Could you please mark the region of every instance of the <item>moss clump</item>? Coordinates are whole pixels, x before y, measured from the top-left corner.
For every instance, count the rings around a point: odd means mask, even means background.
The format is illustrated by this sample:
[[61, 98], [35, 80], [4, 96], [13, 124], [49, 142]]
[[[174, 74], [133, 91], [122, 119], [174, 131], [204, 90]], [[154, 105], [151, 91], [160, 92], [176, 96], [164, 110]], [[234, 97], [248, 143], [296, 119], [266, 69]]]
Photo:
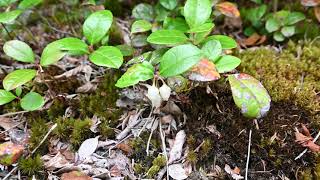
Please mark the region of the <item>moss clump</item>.
[[198, 154], [195, 152], [193, 151], [189, 151], [191, 152], [188, 152], [186, 160], [187, 159], [190, 163], [195, 164], [198, 162]]
[[54, 99], [52, 104], [48, 110], [47, 111], [47, 115], [49, 120], [53, 120], [59, 117], [64, 115], [65, 114], [65, 110], [67, 107], [67, 106], [63, 100], [58, 99]]
[[158, 173], [160, 169], [166, 165], [166, 160], [165, 156], [161, 155], [158, 155], [152, 162], [153, 165], [151, 166], [147, 172], [147, 176], [148, 178], [152, 178]]
[[86, 119], [82, 120], [81, 119], [65, 118], [67, 119], [62, 118], [58, 118], [57, 120], [56, 118], [57, 127], [54, 132], [55, 135], [65, 141], [70, 141], [70, 142], [76, 150], [79, 146], [80, 146], [82, 142], [91, 136], [92, 134], [90, 130], [92, 123], [90, 119]]
[[41, 161], [41, 157], [38, 153], [36, 156], [27, 158], [22, 158], [19, 162], [18, 166], [21, 171], [23, 175], [26, 175], [30, 177], [34, 175], [39, 176], [43, 175], [44, 173], [44, 164], [42, 160]]
[[160, 168], [159, 166], [155, 165], [153, 165], [147, 172], [147, 178], [152, 178], [159, 172]]
[[320, 111], [320, 101], [317, 94], [320, 90], [320, 45], [316, 44], [312, 45], [311, 43], [297, 44], [290, 42], [287, 49], [280, 53], [274, 51], [266, 48], [262, 48], [255, 50], [250, 50], [240, 53], [239, 55], [242, 60], [240, 71], [246, 73], [251, 74], [262, 82], [270, 94], [273, 101], [278, 102], [284, 101], [287, 102], [291, 102], [309, 111], [314, 114]]
[[[37, 147], [40, 143], [47, 133], [49, 129], [47, 124], [45, 120], [41, 118], [37, 118], [39, 119], [32, 120], [30, 123], [31, 129], [30, 128], [31, 134], [29, 141], [30, 147], [32, 149], [33, 149]], [[38, 151], [44, 151], [47, 149], [48, 141], [47, 139], [39, 148]]]
[[202, 156], [202, 158], [203, 158], [207, 157], [209, 153], [212, 149], [213, 148], [213, 144], [211, 140], [207, 138], [204, 140], [204, 141], [202, 146], [201, 146], [199, 154], [203, 155]]
[[99, 128], [101, 135], [104, 137], [112, 138], [114, 135], [113, 129], [118, 123], [119, 116], [121, 115], [121, 111], [116, 106], [116, 102], [118, 98], [118, 92], [115, 84], [119, 76], [119, 72], [110, 71], [105, 73], [107, 74], [103, 77], [103, 80], [96, 91], [92, 94], [86, 95], [81, 96], [79, 104], [80, 110], [80, 117], [91, 117], [95, 115], [99, 117], [101, 121]]

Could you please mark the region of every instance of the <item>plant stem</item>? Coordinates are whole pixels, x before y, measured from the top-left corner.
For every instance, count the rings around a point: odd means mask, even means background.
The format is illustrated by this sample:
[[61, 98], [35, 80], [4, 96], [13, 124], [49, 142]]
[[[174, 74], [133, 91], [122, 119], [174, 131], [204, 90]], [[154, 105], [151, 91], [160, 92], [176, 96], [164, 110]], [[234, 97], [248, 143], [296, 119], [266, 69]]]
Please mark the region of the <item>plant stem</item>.
[[2, 26], [5, 30], [10, 39], [13, 40], [13, 38], [10, 33], [6, 27], [2, 22], [1, 24]]

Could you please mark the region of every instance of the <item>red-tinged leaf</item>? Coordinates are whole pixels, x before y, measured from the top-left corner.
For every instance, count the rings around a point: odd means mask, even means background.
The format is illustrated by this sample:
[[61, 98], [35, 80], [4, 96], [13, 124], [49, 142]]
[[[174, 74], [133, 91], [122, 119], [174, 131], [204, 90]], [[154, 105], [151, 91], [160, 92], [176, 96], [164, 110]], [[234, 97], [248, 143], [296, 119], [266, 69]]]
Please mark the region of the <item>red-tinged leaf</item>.
[[303, 134], [307, 136], [308, 137], [312, 138], [312, 137], [309, 130], [307, 128], [304, 124], [302, 124]]
[[320, 7], [318, 6], [314, 8], [314, 13], [319, 23], [320, 21]]
[[308, 142], [313, 140], [313, 139], [312, 137], [308, 137], [299, 132], [295, 132], [295, 136], [296, 140], [295, 141], [301, 145], [303, 146]]
[[313, 152], [320, 152], [320, 146], [316, 144], [312, 141], [307, 141], [309, 142], [306, 142], [303, 146], [308, 148]]
[[303, 6], [312, 7], [316, 6], [320, 4], [320, 0], [301, 0], [301, 3]]
[[131, 147], [127, 144], [123, 143], [119, 143], [121, 144], [116, 145], [117, 148], [123, 151], [124, 151], [125, 154], [129, 154], [133, 151]]
[[188, 77], [190, 80], [197, 81], [212, 81], [216, 80], [220, 78], [220, 74], [218, 73], [214, 64], [210, 60], [206, 59], [202, 59], [199, 63], [192, 68], [188, 73]]
[[14, 144], [10, 142], [5, 142], [7, 143], [0, 144], [0, 164], [7, 166], [14, 164], [19, 159], [23, 152], [24, 148], [23, 146]]
[[265, 42], [267, 39], [265, 35], [261, 36], [259, 34], [255, 33], [253, 34], [249, 37], [248, 38], [243, 40], [243, 44], [246, 46], [250, 46], [259, 45]]
[[240, 17], [240, 12], [235, 4], [230, 2], [223, 2], [216, 5], [217, 10], [221, 12], [223, 14], [229, 17], [234, 17], [232, 18]]

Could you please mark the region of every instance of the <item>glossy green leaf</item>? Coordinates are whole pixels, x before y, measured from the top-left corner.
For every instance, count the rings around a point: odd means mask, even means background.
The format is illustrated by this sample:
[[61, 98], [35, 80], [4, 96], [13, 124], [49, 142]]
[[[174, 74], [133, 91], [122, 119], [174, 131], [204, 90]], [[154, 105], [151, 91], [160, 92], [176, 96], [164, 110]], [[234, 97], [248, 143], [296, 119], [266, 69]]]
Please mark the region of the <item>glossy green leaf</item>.
[[127, 70], [121, 77], [117, 82], [115, 86], [121, 88], [122, 88], [134, 85], [140, 82], [141, 81], [145, 81], [153, 78], [154, 74], [154, 69], [151, 63], [144, 61], [144, 62], [137, 64], [134, 65]]
[[38, 5], [38, 4], [42, 3], [42, 0], [24, 0], [20, 2], [18, 6], [18, 8], [22, 9], [26, 9], [31, 8]]
[[211, 23], [206, 23], [201, 25], [197, 27], [192, 28], [187, 32], [190, 33], [200, 33], [210, 31], [214, 28], [215, 25], [214, 24], [210, 22]]
[[0, 90], [0, 105], [3, 105], [8, 103], [12, 101], [17, 97], [9, 91], [8, 91], [1, 89]]
[[61, 45], [56, 41], [47, 45], [44, 49], [41, 56], [40, 65], [43, 66], [47, 66], [55, 63], [65, 56], [68, 53], [66, 52], [65, 52], [60, 49], [61, 47]]
[[275, 32], [273, 35], [274, 40], [279, 41], [277, 42], [281, 42], [285, 40], [285, 36], [280, 32]]
[[228, 55], [224, 55], [226, 56], [223, 56], [216, 61], [215, 60], [216, 69], [217, 69], [219, 73], [223, 73], [231, 71], [240, 65], [241, 61], [240, 59], [234, 56]]
[[167, 50], [166, 48], [159, 48], [161, 49], [157, 49], [153, 51], [149, 60], [149, 61], [152, 65], [156, 65], [156, 64], [160, 63], [160, 61], [162, 57]]
[[118, 48], [121, 52], [123, 56], [132, 56], [134, 53], [135, 49], [129, 45], [125, 44], [121, 44], [123, 45], [117, 45], [116, 48]]
[[197, 27], [205, 23], [209, 18], [211, 14], [212, 10], [211, 5], [211, 1], [209, 0], [187, 0], [184, 7], [184, 14], [186, 21], [191, 28]]
[[18, 87], [32, 80], [36, 75], [36, 70], [30, 69], [22, 69], [20, 70], [16, 70], [10, 73], [4, 78], [3, 82], [3, 86], [5, 90], [9, 91]]
[[186, 35], [182, 32], [177, 30], [160, 30], [153, 32], [147, 39], [147, 40], [149, 43], [167, 45], [174, 45], [186, 43], [188, 39]]
[[276, 19], [274, 17], [270, 17], [267, 21], [265, 26], [267, 31], [269, 32], [273, 32], [278, 30], [280, 27], [280, 22]]
[[24, 96], [21, 100], [20, 104], [23, 109], [27, 111], [32, 111], [37, 110], [43, 107], [44, 103], [45, 103], [44, 98], [39, 94], [34, 92], [30, 92]]
[[12, 41], [8, 41], [4, 44], [3, 49], [6, 55], [18, 61], [24, 62], [28, 62], [30, 63], [34, 62], [34, 54], [32, 50], [29, 45], [21, 41], [17, 40], [10, 40]]
[[132, 16], [136, 19], [141, 19], [146, 20], [151, 22], [152, 21], [153, 21], [155, 14], [154, 16], [154, 11], [152, 6], [149, 4], [143, 3], [141, 3], [134, 7], [134, 9], [132, 11]]
[[185, 72], [200, 61], [201, 57], [201, 52], [196, 46], [189, 44], [185, 44], [187, 45], [182, 45], [174, 47], [170, 49], [165, 53], [160, 61], [160, 74], [165, 77], [167, 77], [179, 75]]
[[286, 37], [290, 37], [294, 35], [295, 33], [295, 26], [286, 26], [281, 29], [281, 33]]
[[83, 31], [84, 35], [87, 39], [91, 45], [95, 44], [101, 41], [102, 38], [106, 35], [110, 28], [113, 20], [113, 16], [110, 10], [102, 10], [93, 13], [86, 19], [83, 25]]
[[237, 42], [232, 38], [228, 36], [222, 35], [211, 35], [213, 36], [209, 36], [206, 41], [207, 43], [210, 40], [215, 40], [219, 41], [222, 47], [222, 49], [232, 49], [237, 47]]
[[155, 13], [156, 17], [155, 16], [155, 21], [160, 22], [164, 21], [168, 16], [170, 13], [170, 11], [169, 11], [165, 8], [159, 3], [158, 2], [154, 8]]
[[0, 7], [4, 7], [3, 6], [5, 7], [10, 5], [19, 0], [0, 0]]
[[189, 30], [189, 26], [188, 25], [184, 19], [179, 17], [175, 18], [168, 17], [164, 20], [163, 27], [164, 29], [173, 30], [178, 30], [182, 32], [187, 32]]
[[17, 17], [18, 19], [18, 16], [23, 12], [20, 10], [14, 10], [12, 11], [0, 13], [0, 23], [5, 23], [3, 24], [12, 23]]
[[160, 4], [167, 9], [172, 10], [177, 6], [178, 2], [177, 0], [160, 0]]
[[144, 32], [148, 31], [152, 29], [152, 25], [149, 21], [143, 20], [139, 20], [135, 21], [132, 25], [131, 29], [131, 33], [137, 33]]
[[81, 55], [88, 54], [89, 52], [88, 45], [86, 43], [79, 39], [78, 38], [68, 37], [69, 38], [65, 38], [55, 41], [58, 45], [60, 50], [66, 52], [70, 55]]
[[304, 14], [300, 12], [292, 12], [287, 16], [285, 24], [288, 25], [292, 25], [296, 23], [305, 19], [306, 18]]
[[235, 103], [241, 110], [242, 114], [247, 117], [250, 118], [260, 118], [264, 116], [269, 111], [271, 99], [268, 93], [261, 83], [253, 77], [246, 74], [233, 74], [235, 75], [230, 75], [228, 78], [231, 88], [233, 96]]
[[114, 68], [119, 69], [123, 62], [123, 56], [121, 52], [118, 48], [111, 46], [102, 46], [97, 50], [92, 53], [89, 57], [90, 61], [99, 66]]
[[205, 56], [206, 57], [214, 62], [221, 56], [222, 52], [222, 47], [220, 42], [216, 40], [211, 40], [207, 42], [203, 45], [203, 46], [201, 50], [202, 52]]
[[15, 93], [18, 97], [19, 96], [22, 94], [22, 87], [20, 86], [15, 89]]

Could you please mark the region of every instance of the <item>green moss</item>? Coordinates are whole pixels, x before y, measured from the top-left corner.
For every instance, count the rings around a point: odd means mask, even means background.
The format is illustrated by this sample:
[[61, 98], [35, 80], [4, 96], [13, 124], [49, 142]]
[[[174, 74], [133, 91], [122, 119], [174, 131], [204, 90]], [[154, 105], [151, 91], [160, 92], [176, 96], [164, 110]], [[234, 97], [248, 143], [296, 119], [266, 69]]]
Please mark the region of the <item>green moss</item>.
[[162, 167], [166, 165], [166, 160], [165, 156], [161, 155], [159, 155], [153, 160], [152, 164], [154, 165], [158, 165], [156, 166]]
[[[31, 130], [30, 128], [31, 133], [29, 141], [30, 147], [32, 149], [36, 148], [40, 143], [47, 133], [49, 129], [47, 124], [45, 120], [41, 118], [37, 118], [39, 119], [35, 119], [30, 122]], [[38, 151], [44, 151], [47, 149], [48, 141], [49, 140], [45, 140], [45, 142], [39, 147]]]
[[188, 152], [186, 160], [187, 159], [190, 163], [195, 164], [198, 162], [198, 154], [195, 152], [193, 151], [189, 151], [191, 152]]
[[202, 158], [203, 158], [207, 157], [209, 153], [212, 149], [213, 145], [211, 140], [207, 138], [204, 140], [204, 142], [202, 146], [201, 146], [199, 154], [201, 154]]
[[154, 165], [148, 170], [147, 175], [148, 178], [152, 178], [159, 172], [160, 168], [159, 166], [155, 165]]
[[302, 172], [301, 173], [301, 180], [312, 180], [313, 179], [313, 175], [312, 174], [311, 169], [307, 169]]
[[23, 158], [20, 160], [18, 166], [21, 171], [23, 175], [26, 175], [30, 177], [34, 175], [39, 175], [37, 176], [44, 174], [44, 164], [42, 160], [41, 161], [41, 157], [38, 153], [35, 157]]
[[141, 166], [143, 165], [139, 163], [135, 163], [134, 166], [134, 172], [137, 174], [141, 174], [145, 172], [145, 170], [143, 166]]
[[105, 137], [112, 138], [114, 135], [113, 128], [118, 124], [118, 120], [121, 114], [121, 110], [116, 107], [116, 102], [118, 98], [118, 91], [116, 87], [115, 88], [115, 83], [119, 76], [119, 72], [108, 71], [103, 78], [103, 80], [94, 93], [87, 95], [82, 95], [79, 102], [80, 113], [80, 117], [91, 117], [95, 115], [99, 117], [102, 123], [98, 127], [102, 136]]
[[65, 113], [65, 109], [67, 108], [66, 103], [59, 99], [54, 99], [52, 104], [48, 110], [47, 111], [47, 115], [49, 120], [53, 120], [64, 115]]
[[242, 60], [241, 67], [238, 69], [242, 72], [247, 73], [252, 75], [261, 81], [271, 95], [272, 101], [277, 102], [285, 101], [288, 102], [293, 103], [309, 111], [314, 114], [320, 110], [320, 102], [317, 94], [320, 90], [320, 82], [319, 84], [320, 76], [320, 45], [318, 44], [311, 45], [311, 43], [293, 44], [295, 43], [290, 42], [287, 48], [282, 53], [278, 53], [268, 48], [262, 48], [255, 50], [248, 50], [241, 53], [239, 55]]
[[90, 129], [91, 125], [91, 121], [90, 119], [87, 119], [83, 120], [75, 120], [74, 123], [70, 139], [70, 141], [73, 146], [73, 147], [77, 149], [81, 144], [82, 142], [90, 137], [91, 133]]
[[54, 129], [54, 134], [59, 138], [63, 140], [68, 140], [70, 137], [70, 133], [71, 135], [74, 128], [75, 120], [73, 118], [69, 118], [65, 119], [61, 117], [56, 119], [57, 126], [55, 130]]

